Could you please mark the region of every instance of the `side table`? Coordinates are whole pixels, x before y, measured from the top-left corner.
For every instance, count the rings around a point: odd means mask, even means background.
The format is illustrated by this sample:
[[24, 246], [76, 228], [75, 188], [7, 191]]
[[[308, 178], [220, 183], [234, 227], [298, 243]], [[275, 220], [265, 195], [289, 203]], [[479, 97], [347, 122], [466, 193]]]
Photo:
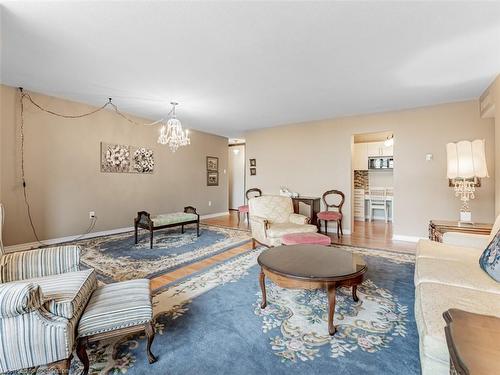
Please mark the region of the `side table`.
[[457, 309], [450, 309], [443, 313], [444, 320], [446, 321], [445, 331], [446, 339], [450, 356], [450, 374], [467, 375], [485, 375], [500, 374], [500, 318], [496, 317], [472, 313]]
[[493, 224], [478, 223], [466, 224], [462, 224], [457, 221], [431, 220], [429, 223], [429, 239], [433, 241], [442, 242], [442, 238], [444, 233], [449, 232], [457, 232], [474, 234], [489, 235], [492, 229]]

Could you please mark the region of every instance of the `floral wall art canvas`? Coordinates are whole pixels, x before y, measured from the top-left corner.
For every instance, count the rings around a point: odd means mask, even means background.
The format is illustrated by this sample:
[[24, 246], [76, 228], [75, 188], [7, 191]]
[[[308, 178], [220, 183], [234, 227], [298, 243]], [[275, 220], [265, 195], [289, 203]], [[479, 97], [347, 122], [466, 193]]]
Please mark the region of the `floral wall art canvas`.
[[112, 144], [101, 142], [101, 172], [120, 173], [153, 173], [154, 169], [154, 160], [153, 151], [148, 148], [116, 144]]

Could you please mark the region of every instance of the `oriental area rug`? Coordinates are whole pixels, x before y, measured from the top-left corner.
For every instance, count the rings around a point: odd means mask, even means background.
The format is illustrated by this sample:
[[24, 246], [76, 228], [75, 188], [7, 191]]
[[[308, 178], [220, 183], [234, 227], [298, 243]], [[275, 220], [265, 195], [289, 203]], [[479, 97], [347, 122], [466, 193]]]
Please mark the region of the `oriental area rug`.
[[[263, 248], [249, 251], [179, 280], [156, 291], [153, 298], [156, 334], [152, 349], [159, 361], [150, 365], [146, 359], [145, 338], [139, 335], [99, 342], [88, 349], [92, 374], [221, 374], [225, 375], [276, 374], [420, 374], [418, 336], [413, 312], [414, 298], [413, 276], [415, 255], [343, 246], [332, 246], [332, 252], [337, 247], [363, 255], [368, 266], [364, 282], [358, 286], [358, 302], [353, 301], [349, 288], [338, 288], [335, 321], [338, 332], [332, 337], [327, 332], [328, 301], [325, 291], [282, 289], [267, 279], [267, 308], [260, 309], [261, 295], [258, 278], [260, 269], [256, 260]], [[74, 359], [71, 372], [78, 375], [82, 368], [80, 362]]]

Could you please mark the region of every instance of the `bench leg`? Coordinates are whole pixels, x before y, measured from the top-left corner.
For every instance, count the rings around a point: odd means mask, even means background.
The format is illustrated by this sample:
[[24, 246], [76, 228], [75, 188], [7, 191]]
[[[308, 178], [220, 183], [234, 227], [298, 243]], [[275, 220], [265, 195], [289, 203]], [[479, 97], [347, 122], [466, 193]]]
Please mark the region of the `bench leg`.
[[184, 226], [182, 223], [181, 228], [181, 233], [184, 234]]
[[50, 370], [51, 368], [55, 373], [59, 375], [67, 375], [69, 374], [70, 366], [71, 366], [72, 354], [68, 358], [54, 363], [48, 366]]
[[136, 224], [135, 226], [135, 244], [139, 243], [138, 242], [138, 228]]
[[197, 236], [199, 237], [200, 236], [199, 227], [199, 220], [197, 223]]
[[86, 347], [84, 340], [78, 340], [76, 351], [76, 353], [79, 359], [82, 363], [84, 367], [84, 368], [81, 375], [87, 375], [89, 371], [89, 359], [87, 354]]
[[154, 327], [152, 322], [150, 322], [145, 325], [145, 331], [147, 338], [147, 352], [148, 360], [150, 364], [156, 362], [156, 357], [152, 354], [151, 350], [151, 346], [154, 339], [155, 333]]
[[150, 249], [154, 248], [153, 247], [153, 231], [154, 230], [150, 229]]

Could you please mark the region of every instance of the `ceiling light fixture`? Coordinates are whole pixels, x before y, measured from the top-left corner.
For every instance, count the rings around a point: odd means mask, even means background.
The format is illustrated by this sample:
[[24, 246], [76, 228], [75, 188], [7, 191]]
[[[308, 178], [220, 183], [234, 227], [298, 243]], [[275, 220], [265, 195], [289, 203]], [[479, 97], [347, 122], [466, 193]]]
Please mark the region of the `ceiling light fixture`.
[[189, 132], [187, 128], [184, 132], [181, 122], [176, 118], [176, 114], [175, 110], [178, 103], [176, 102], [171, 102], [172, 108], [170, 112], [170, 117], [166, 124], [163, 122], [160, 128], [160, 133], [158, 139], [158, 143], [165, 145], [169, 144], [168, 145], [171, 151], [175, 152], [179, 147], [189, 145], [190, 143]]
[[387, 147], [389, 147], [393, 146], [394, 142], [394, 136], [392, 135], [388, 137], [387, 138], [384, 142], [384, 146]]

